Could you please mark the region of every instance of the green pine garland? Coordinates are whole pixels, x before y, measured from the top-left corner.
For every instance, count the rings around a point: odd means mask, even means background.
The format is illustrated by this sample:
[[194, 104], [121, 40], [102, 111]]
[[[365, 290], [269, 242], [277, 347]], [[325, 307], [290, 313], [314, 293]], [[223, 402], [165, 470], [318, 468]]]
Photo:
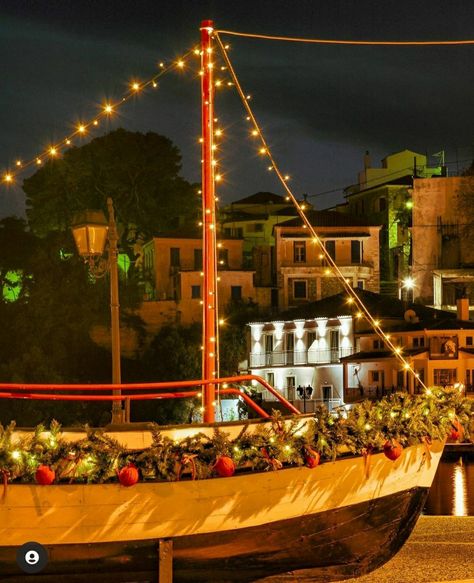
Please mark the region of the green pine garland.
[[86, 437], [72, 444], [63, 438], [59, 423], [53, 420], [47, 433], [43, 425], [39, 425], [32, 434], [15, 443], [13, 437], [15, 426], [14, 421], [6, 427], [0, 426], [0, 474], [11, 483], [34, 483], [36, 469], [43, 464], [55, 470], [55, 483], [100, 483], [116, 481], [120, 469], [132, 463], [139, 469], [142, 481], [172, 481], [189, 478], [202, 479], [215, 477], [214, 463], [221, 456], [231, 457], [238, 471], [256, 471], [277, 470], [284, 467], [305, 465], [308, 451], [318, 452], [323, 460], [334, 460], [338, 457], [382, 451], [386, 440], [395, 440], [404, 447], [420, 443], [428, 439], [444, 439], [459, 423], [463, 428], [466, 442], [474, 432], [474, 400], [463, 398], [457, 390], [444, 389], [428, 389], [424, 395], [395, 394], [375, 402], [365, 401], [357, 404], [348, 411], [342, 408], [330, 414], [325, 407], [318, 407], [313, 418], [305, 424], [298, 417], [287, 421], [276, 411], [270, 424], [255, 425], [250, 432], [248, 422], [237, 437], [231, 441], [227, 434], [216, 428], [211, 438], [200, 433], [177, 442], [161, 434], [158, 425], [151, 425], [152, 444], [144, 450], [128, 450], [103, 432], [86, 427]]

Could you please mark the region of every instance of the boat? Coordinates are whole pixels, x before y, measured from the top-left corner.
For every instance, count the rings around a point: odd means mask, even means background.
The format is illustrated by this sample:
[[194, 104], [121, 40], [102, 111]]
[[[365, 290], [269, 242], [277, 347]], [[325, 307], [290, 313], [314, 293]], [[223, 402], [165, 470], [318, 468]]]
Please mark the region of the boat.
[[[29, 580], [16, 563], [17, 550], [28, 541], [37, 541], [47, 549], [50, 561], [36, 577], [37, 582], [80, 581], [155, 581], [162, 564], [169, 568], [159, 581], [248, 582], [288, 573], [310, 576], [313, 582], [339, 580], [367, 573], [392, 557], [408, 538], [424, 505], [443, 450], [446, 419], [433, 440], [423, 436], [407, 440], [404, 450], [387, 435], [388, 450], [399, 449], [394, 457], [382, 448], [339, 448], [335, 455], [321, 458], [315, 444], [299, 442], [306, 453], [299, 463], [283, 461], [270, 452], [270, 446], [254, 448], [262, 465], [255, 469], [245, 462], [225, 476], [214, 473], [204, 479], [194, 479], [193, 454], [182, 459], [174, 480], [136, 480], [126, 485], [114, 478], [95, 483], [71, 478], [70, 467], [56, 468], [57, 477], [46, 482], [22, 481], [3, 469], [4, 490], [0, 500], [0, 580], [13, 583]], [[244, 435], [262, 436], [270, 442], [281, 437], [281, 451], [300, 439], [320, 421], [312, 415], [302, 415], [262, 379], [250, 375], [220, 380], [217, 375], [216, 334], [216, 237], [214, 177], [212, 163], [213, 103], [212, 55], [213, 22], [204, 20], [201, 25], [203, 158], [203, 212], [204, 298], [212, 298], [203, 305], [203, 376], [198, 381], [121, 385], [130, 398], [178, 398], [199, 395], [196, 386], [202, 387], [203, 421], [194, 425], [159, 428], [159, 438], [178, 447], [188, 439], [215, 440], [217, 430], [225, 433], [230, 444]], [[121, 444], [132, 456], [151, 447], [156, 436], [156, 427], [132, 425], [107, 427], [104, 436]], [[237, 393], [264, 417], [244, 422], [215, 422], [214, 413], [216, 396]], [[60, 395], [54, 391], [86, 389], [82, 386], [0, 384], [3, 398], [60, 398], [73, 400], [77, 395]], [[260, 382], [280, 399], [290, 414], [272, 418], [239, 389], [239, 382]], [[63, 429], [61, 439], [73, 450], [86, 436], [85, 431]], [[16, 428], [11, 436], [13, 445], [33, 438], [33, 432]], [[45, 431], [35, 436], [45, 443], [54, 438], [54, 431]], [[336, 421], [342, 428], [351, 412], [341, 411]], [[426, 399], [436, 408], [436, 396], [418, 397], [417, 406]], [[96, 390], [117, 390], [117, 385], [95, 385]], [[327, 413], [324, 421], [331, 424], [332, 417]], [[370, 432], [366, 423], [361, 431]]]

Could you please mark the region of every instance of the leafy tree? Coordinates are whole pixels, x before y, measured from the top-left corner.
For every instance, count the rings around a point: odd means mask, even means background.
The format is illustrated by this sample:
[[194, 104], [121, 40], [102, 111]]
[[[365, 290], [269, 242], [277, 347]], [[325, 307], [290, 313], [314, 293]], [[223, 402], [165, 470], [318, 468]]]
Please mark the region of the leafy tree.
[[118, 129], [104, 136], [96, 138], [86, 145], [67, 150], [62, 158], [50, 160], [32, 176], [24, 180], [23, 187], [26, 194], [27, 215], [29, 224], [33, 232], [42, 236], [53, 230], [65, 231], [70, 228], [74, 213], [87, 208], [102, 209], [106, 212], [106, 198], [112, 196], [119, 223], [123, 224], [125, 238], [131, 231], [135, 237], [138, 231], [147, 236], [175, 228], [179, 223], [196, 216], [198, 205], [195, 187], [178, 175], [181, 169], [181, 158], [178, 148], [167, 138], [152, 132], [145, 134]]

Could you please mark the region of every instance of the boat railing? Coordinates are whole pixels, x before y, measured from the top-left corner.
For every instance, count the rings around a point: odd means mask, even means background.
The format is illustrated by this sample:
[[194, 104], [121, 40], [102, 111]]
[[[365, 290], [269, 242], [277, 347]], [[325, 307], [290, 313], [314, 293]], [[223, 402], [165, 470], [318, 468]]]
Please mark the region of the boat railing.
[[[266, 381], [257, 375], [250, 374], [207, 380], [170, 381], [166, 382], [143, 383], [103, 384], [38, 384], [16, 383], [0, 383], [0, 399], [17, 399], [71, 401], [136, 401], [164, 399], [200, 398], [205, 385], [217, 385], [217, 396], [234, 395], [241, 399], [261, 417], [266, 418], [271, 416], [255, 402], [246, 390], [246, 386], [254, 386], [261, 385], [262, 390], [268, 391], [277, 400], [292, 414], [300, 414], [299, 410]], [[108, 392], [112, 393], [120, 389], [120, 394], [103, 394]]]

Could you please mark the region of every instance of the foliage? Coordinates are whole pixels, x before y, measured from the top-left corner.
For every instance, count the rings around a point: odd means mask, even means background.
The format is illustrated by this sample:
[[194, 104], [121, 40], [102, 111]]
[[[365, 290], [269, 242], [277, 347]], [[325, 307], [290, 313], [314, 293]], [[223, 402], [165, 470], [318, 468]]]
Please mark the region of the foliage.
[[106, 210], [106, 198], [112, 196], [118, 220], [123, 226], [125, 239], [133, 230], [135, 238], [140, 231], [145, 236], [167, 231], [178, 226], [182, 220], [195, 219], [198, 202], [195, 187], [179, 176], [181, 168], [181, 157], [179, 151], [168, 138], [151, 132], [145, 134], [118, 129], [79, 147], [72, 147], [60, 158], [50, 160], [33, 175], [25, 180], [23, 186], [26, 196], [28, 222], [33, 232], [41, 236], [55, 230], [66, 232], [70, 229], [74, 214], [78, 211], [89, 208]]
[[457, 423], [462, 424], [467, 439], [474, 420], [474, 401], [463, 398], [457, 390], [428, 389], [424, 395], [412, 395], [397, 393], [378, 402], [366, 401], [355, 405], [348, 413], [344, 408], [332, 415], [323, 407], [319, 408], [313, 419], [295, 417], [287, 419], [275, 413], [270, 424], [262, 423], [251, 427], [248, 422], [236, 438], [230, 439], [228, 434], [216, 429], [211, 437], [198, 433], [178, 442], [163, 435], [157, 425], [151, 425], [152, 445], [142, 450], [128, 450], [101, 431], [87, 428], [84, 439], [70, 443], [61, 436], [59, 424], [53, 422], [48, 433], [41, 424], [31, 436], [18, 443], [14, 440], [14, 423], [6, 427], [0, 426], [0, 472], [11, 481], [31, 482], [38, 465], [47, 465], [56, 471], [56, 482], [100, 482], [116, 480], [117, 471], [131, 462], [139, 469], [142, 480], [179, 480], [183, 478], [202, 479], [215, 476], [214, 464], [221, 455], [231, 456], [238, 470], [272, 471], [287, 467], [305, 465], [308, 451], [318, 452], [323, 460], [332, 460], [350, 454], [361, 455], [382, 451], [386, 440], [394, 439], [404, 446], [422, 443], [429, 444], [431, 439], [443, 440]]

